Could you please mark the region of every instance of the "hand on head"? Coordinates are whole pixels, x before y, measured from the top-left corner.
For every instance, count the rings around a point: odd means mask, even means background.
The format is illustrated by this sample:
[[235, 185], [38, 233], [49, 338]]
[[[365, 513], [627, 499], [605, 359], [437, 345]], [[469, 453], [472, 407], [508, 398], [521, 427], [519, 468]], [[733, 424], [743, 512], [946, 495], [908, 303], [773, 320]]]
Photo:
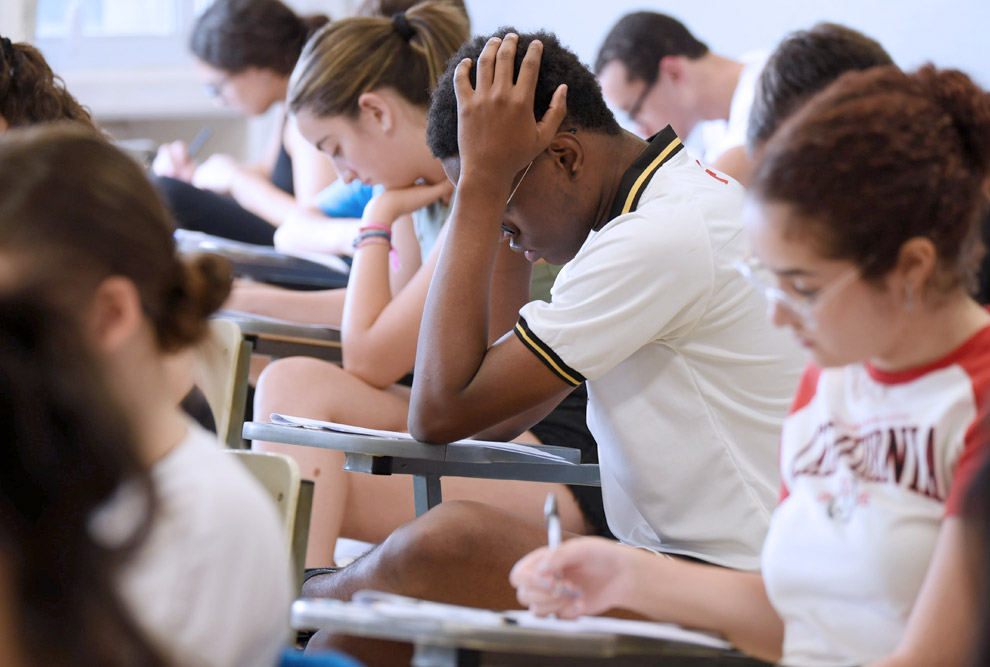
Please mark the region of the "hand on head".
[[542, 53], [542, 43], [536, 40], [531, 43], [522, 62], [517, 80], [513, 82], [517, 35], [510, 33], [503, 39], [494, 37], [488, 41], [477, 61], [476, 84], [473, 89], [468, 75], [473, 64], [470, 59], [463, 60], [454, 71], [454, 86], [458, 108], [458, 142], [462, 174], [475, 169], [493, 174], [508, 181], [548, 146], [567, 114], [566, 85], [562, 84], [555, 91], [548, 110], [540, 121], [536, 121], [533, 114], [535, 92]]
[[557, 549], [542, 548], [532, 552], [516, 563], [509, 576], [510, 584], [517, 589], [517, 600], [537, 615], [555, 614], [562, 618], [573, 618], [583, 615], [595, 615], [617, 607], [626, 596], [625, 585], [630, 576], [629, 557], [638, 550], [602, 538], [586, 537], [566, 541]]

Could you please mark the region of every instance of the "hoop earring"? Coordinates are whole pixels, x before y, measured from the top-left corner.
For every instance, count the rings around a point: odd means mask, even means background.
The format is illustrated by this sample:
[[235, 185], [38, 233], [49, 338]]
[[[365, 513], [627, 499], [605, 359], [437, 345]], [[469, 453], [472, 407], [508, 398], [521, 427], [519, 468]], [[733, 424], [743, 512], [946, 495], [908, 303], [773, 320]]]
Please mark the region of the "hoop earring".
[[909, 283], [905, 286], [905, 290], [904, 311], [912, 311], [914, 308], [914, 304], [913, 285]]

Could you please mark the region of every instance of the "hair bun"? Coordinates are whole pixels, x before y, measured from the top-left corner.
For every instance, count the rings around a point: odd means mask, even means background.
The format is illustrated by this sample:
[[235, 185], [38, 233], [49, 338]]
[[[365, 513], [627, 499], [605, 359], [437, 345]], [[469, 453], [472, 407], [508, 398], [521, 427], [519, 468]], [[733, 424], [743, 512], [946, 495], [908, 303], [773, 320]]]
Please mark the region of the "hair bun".
[[162, 315], [163, 321], [157, 326], [163, 349], [174, 350], [199, 341], [205, 335], [209, 316], [218, 310], [230, 293], [232, 281], [231, 268], [227, 261], [215, 254], [200, 254], [178, 263], [178, 276], [167, 301], [167, 306]]
[[951, 119], [953, 125], [960, 138], [964, 156], [968, 167], [985, 176], [990, 172], [990, 95], [983, 91], [964, 73], [958, 70], [937, 70], [933, 65], [929, 64], [919, 69], [916, 75], [918, 81]]

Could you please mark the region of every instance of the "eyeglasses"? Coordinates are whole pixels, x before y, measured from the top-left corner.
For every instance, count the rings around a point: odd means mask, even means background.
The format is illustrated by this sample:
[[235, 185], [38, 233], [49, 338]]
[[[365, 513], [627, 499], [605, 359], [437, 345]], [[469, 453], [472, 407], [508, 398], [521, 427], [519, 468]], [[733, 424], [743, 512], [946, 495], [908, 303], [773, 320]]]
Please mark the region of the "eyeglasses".
[[[535, 161], [535, 157], [526, 167], [523, 171], [522, 176], [513, 188], [506, 202], [505, 208], [507, 210], [513, 198], [529, 171]], [[516, 233], [514, 230], [508, 227], [503, 223], [501, 226], [501, 232], [504, 238], [512, 239]]]
[[508, 198], [505, 207], [507, 210], [516, 192], [522, 183], [529, 171], [535, 161], [535, 157], [525, 168], [520, 179], [512, 190]]
[[215, 82], [208, 82], [204, 84], [204, 88], [208, 96], [212, 98], [220, 97], [222, 94], [224, 89], [231, 79], [232, 74], [228, 74]]
[[823, 304], [861, 276], [861, 269], [854, 265], [827, 284], [812, 293], [797, 295], [790, 294], [774, 284], [778, 280], [771, 270], [755, 257], [750, 255], [734, 263], [734, 268], [763, 294], [769, 305], [785, 308], [798, 319], [807, 330], [814, 330], [817, 326], [815, 313]]
[[637, 123], [637, 118], [641, 111], [646, 98], [657, 83], [660, 77], [658, 76], [652, 80], [647, 82], [643, 90], [626, 112], [630, 122]]

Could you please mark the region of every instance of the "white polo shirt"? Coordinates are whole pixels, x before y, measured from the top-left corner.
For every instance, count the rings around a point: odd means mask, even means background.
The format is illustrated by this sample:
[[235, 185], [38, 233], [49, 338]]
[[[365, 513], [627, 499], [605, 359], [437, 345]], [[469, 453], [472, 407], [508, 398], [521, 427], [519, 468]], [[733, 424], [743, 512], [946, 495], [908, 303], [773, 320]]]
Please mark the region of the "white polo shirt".
[[733, 262], [745, 254], [740, 218], [744, 190], [737, 183], [705, 167], [689, 156], [670, 127], [658, 134], [625, 175], [609, 222], [592, 234], [554, 282], [551, 302], [530, 302], [522, 310], [515, 334], [558, 375], [573, 385], [588, 381], [588, 424], [599, 444], [603, 496], [610, 529], [623, 542], [664, 552], [684, 554], [726, 566], [755, 571], [778, 487], [777, 452], [780, 429], [804, 361], [791, 336], [768, 323], [764, 299], [733, 269]]

